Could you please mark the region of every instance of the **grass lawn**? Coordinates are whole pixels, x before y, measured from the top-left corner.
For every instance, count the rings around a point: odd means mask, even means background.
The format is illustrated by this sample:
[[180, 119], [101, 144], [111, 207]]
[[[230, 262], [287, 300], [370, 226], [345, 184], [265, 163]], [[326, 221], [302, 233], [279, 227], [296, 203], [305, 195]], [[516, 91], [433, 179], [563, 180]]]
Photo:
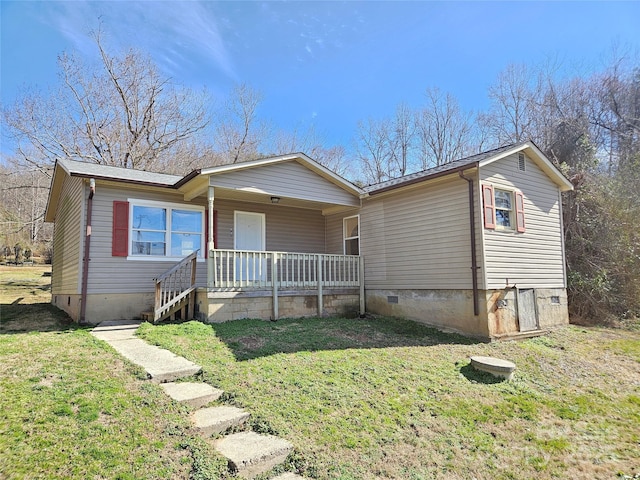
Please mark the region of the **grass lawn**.
[[[246, 320], [211, 326], [193, 322], [171, 325], [142, 325], [140, 336], [204, 366], [202, 379], [227, 391], [224, 401], [246, 407], [252, 414], [253, 429], [275, 433], [293, 442], [296, 448], [289, 465], [312, 479], [405, 479], [640, 478], [640, 333], [622, 330], [569, 327], [540, 338], [517, 342], [482, 344], [461, 336], [444, 334], [411, 322], [386, 318], [348, 319], [332, 318], [267, 322]], [[177, 406], [135, 368], [84, 329], [68, 323], [65, 316], [50, 306], [47, 267], [0, 267], [0, 478], [144, 478], [225, 479], [225, 464], [189, 426], [186, 407]], [[513, 382], [500, 382], [469, 368], [469, 355], [492, 355], [514, 361], [518, 368]]]
[[89, 330], [69, 323], [67, 317], [49, 304], [50, 277], [43, 276], [51, 267], [0, 267], [0, 479], [68, 478], [75, 479], [110, 479], [219, 478], [218, 472], [226, 468], [226, 461], [216, 456], [191, 428], [185, 410], [171, 402], [158, 386], [143, 380], [143, 373], [127, 362], [108, 346], [90, 335]]
[[[215, 325], [189, 322], [177, 325], [143, 325], [138, 334], [204, 366], [204, 380], [229, 392], [228, 401], [246, 408], [252, 413], [254, 428], [280, 435], [293, 442], [297, 450], [292, 461], [300, 472], [315, 479], [405, 479], [640, 478], [640, 334], [621, 330], [569, 327], [540, 338], [516, 342], [484, 344], [459, 336], [440, 333], [412, 322], [386, 318], [360, 320], [333, 318], [268, 322], [248, 320]], [[514, 360], [518, 368], [513, 382], [502, 382], [470, 369], [468, 356], [478, 354]]]

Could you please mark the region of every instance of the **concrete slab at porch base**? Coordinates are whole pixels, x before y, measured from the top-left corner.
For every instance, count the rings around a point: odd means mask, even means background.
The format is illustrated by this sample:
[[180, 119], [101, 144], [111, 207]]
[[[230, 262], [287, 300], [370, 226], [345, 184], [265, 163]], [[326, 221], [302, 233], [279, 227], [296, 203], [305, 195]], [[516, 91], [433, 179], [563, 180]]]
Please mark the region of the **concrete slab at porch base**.
[[139, 322], [125, 321], [108, 321], [98, 325], [92, 332], [95, 337], [107, 342], [119, 353], [133, 363], [140, 366], [144, 369], [151, 380], [157, 383], [168, 382], [193, 375], [201, 371], [201, 367], [190, 361], [171, 352], [149, 344], [135, 337], [135, 331], [139, 325]]

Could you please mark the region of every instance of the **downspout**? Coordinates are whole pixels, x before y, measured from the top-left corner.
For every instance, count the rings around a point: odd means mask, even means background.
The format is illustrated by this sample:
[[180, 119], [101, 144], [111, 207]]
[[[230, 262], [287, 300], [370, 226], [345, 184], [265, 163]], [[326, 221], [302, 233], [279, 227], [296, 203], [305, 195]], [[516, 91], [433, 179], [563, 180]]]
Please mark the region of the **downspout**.
[[88, 272], [90, 256], [91, 230], [92, 228], [92, 202], [95, 191], [95, 179], [91, 178], [89, 183], [90, 187], [90, 191], [87, 204], [86, 221], [86, 228], [84, 252], [81, 289], [81, 302], [79, 324], [85, 324], [86, 308], [87, 298]]
[[471, 259], [472, 281], [473, 297], [474, 315], [479, 316], [478, 290], [477, 271], [478, 268], [477, 263], [476, 240], [475, 221], [474, 192], [473, 183], [473, 179], [465, 177], [463, 171], [459, 171], [459, 176], [468, 182], [469, 202], [470, 231], [471, 249]]

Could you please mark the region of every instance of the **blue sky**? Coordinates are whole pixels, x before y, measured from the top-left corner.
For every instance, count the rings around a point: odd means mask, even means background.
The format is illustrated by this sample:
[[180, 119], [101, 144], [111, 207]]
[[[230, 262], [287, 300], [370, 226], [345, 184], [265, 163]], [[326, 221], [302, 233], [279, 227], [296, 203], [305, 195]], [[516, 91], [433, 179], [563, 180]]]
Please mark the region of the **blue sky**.
[[422, 104], [426, 87], [437, 87], [456, 96], [464, 108], [477, 110], [487, 108], [487, 88], [509, 63], [537, 64], [552, 58], [561, 63], [565, 75], [583, 74], [601, 68], [613, 43], [618, 42], [636, 49], [640, 47], [640, 2], [290, 2], [56, 1], [38, 2], [1, 0], [1, 98], [4, 105], [11, 104], [25, 84], [45, 89], [57, 84], [56, 56], [64, 51], [76, 51], [93, 59], [96, 52], [87, 35], [102, 20], [109, 50], [135, 47], [148, 52], [166, 74], [190, 88], [206, 87], [214, 97], [223, 98], [236, 83], [246, 83], [264, 94], [260, 115], [284, 130], [313, 124], [329, 145], [346, 144], [354, 137], [359, 119], [390, 117], [400, 101], [416, 107]]

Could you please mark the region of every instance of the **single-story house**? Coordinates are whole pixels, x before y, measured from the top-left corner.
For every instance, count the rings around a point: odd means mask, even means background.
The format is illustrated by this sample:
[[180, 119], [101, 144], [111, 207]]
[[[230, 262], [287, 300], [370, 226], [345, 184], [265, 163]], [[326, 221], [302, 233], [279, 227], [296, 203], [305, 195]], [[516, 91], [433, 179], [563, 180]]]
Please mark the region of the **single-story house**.
[[573, 186], [531, 141], [506, 146], [361, 189], [301, 153], [197, 170], [183, 177], [65, 160], [56, 163], [44, 220], [54, 223], [52, 290], [52, 303], [80, 322], [95, 323], [108, 319], [141, 317], [157, 320], [176, 314], [216, 322], [245, 318], [276, 319], [286, 317], [375, 313], [402, 317], [488, 339], [529, 334], [568, 323], [561, 194]]

